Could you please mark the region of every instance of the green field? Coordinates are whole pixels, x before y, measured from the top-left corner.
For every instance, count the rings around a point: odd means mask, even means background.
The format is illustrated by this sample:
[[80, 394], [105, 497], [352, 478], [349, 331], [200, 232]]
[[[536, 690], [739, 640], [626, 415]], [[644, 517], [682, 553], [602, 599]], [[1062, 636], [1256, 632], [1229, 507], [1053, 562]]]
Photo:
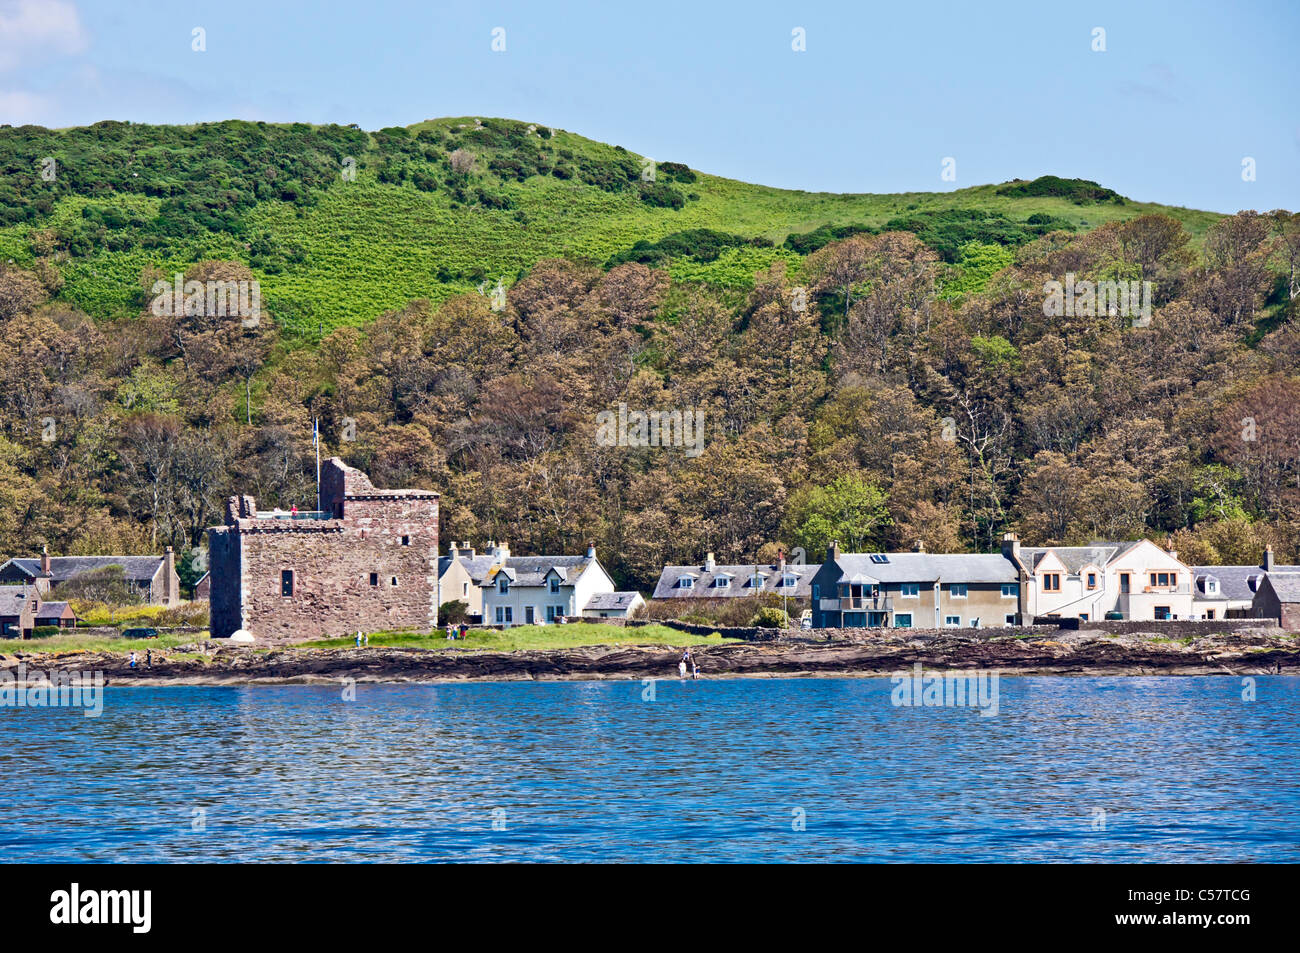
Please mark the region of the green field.
[[[36, 132], [17, 142], [18, 130], [0, 130], [0, 169], [13, 173], [43, 154], [58, 156], [70, 180], [21, 212], [30, 218], [0, 227], [0, 259], [30, 266], [38, 255], [32, 231], [52, 231], [64, 284], [60, 296], [100, 319], [140, 313], [140, 275], [148, 267], [170, 274], [208, 257], [244, 261], [261, 284], [264, 306], [290, 340], [308, 341], [336, 326], [359, 326], [416, 298], [437, 301], [501, 281], [506, 287], [541, 258], [565, 256], [599, 264], [639, 243], [694, 229], [708, 229], [772, 243], [728, 250], [714, 260], [674, 259], [668, 266], [675, 279], [735, 288], [750, 286], [755, 272], [780, 259], [797, 270], [802, 256], [782, 246], [788, 236], [831, 226], [884, 227], [891, 219], [954, 210], [994, 213], [1020, 224], [1036, 214], [1080, 231], [1154, 211], [1177, 217], [1198, 243], [1217, 214], [1123, 200], [1078, 203], [1060, 195], [1004, 196], [994, 184], [937, 193], [841, 194], [782, 190], [686, 170], [690, 156], [680, 156], [683, 181], [665, 177], [659, 184], [679, 208], [656, 206], [645, 198], [641, 156], [561, 130], [538, 131], [511, 120], [440, 119], [371, 134], [342, 128], [229, 123], [189, 127], [128, 126]], [[454, 174], [450, 156], [457, 150], [474, 158], [470, 172]], [[292, 189], [263, 189], [268, 177], [296, 176]], [[355, 178], [347, 179], [339, 169], [346, 158], [355, 162]], [[959, 267], [951, 278], [964, 291]]]
[[[670, 647], [723, 644], [738, 641], [716, 635], [698, 636], [661, 625], [651, 625], [629, 628], [598, 623], [572, 623], [561, 626], [521, 626], [503, 630], [470, 630], [464, 640], [447, 640], [442, 632], [430, 635], [415, 633], [380, 633], [370, 635], [370, 647], [505, 651], [561, 649], [608, 645], [660, 645]], [[354, 639], [329, 639], [296, 643], [295, 648], [355, 648]]]

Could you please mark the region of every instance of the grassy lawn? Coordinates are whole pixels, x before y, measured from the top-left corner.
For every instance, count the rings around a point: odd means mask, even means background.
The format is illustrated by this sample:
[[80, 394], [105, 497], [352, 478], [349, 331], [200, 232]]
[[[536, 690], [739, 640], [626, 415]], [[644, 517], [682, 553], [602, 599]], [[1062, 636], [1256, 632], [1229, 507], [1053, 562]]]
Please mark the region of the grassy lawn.
[[162, 633], [156, 639], [124, 639], [119, 637], [80, 634], [73, 632], [26, 640], [10, 639], [0, 640], [0, 654], [10, 654], [18, 652], [57, 653], [84, 652], [104, 652], [127, 653], [131, 651], [144, 652], [149, 649], [156, 653], [184, 644], [191, 644], [206, 638], [205, 634], [184, 634]]
[[[599, 645], [642, 645], [649, 644], [669, 646], [717, 645], [737, 641], [716, 636], [699, 636], [658, 625], [653, 625], [628, 629], [599, 623], [574, 623], [561, 626], [518, 626], [505, 631], [489, 630], [470, 630], [465, 640], [448, 641], [443, 633], [427, 634], [405, 632], [371, 634], [370, 647], [385, 647], [506, 651], [559, 649]], [[300, 648], [355, 648], [354, 639], [340, 638], [302, 642], [293, 646]]]

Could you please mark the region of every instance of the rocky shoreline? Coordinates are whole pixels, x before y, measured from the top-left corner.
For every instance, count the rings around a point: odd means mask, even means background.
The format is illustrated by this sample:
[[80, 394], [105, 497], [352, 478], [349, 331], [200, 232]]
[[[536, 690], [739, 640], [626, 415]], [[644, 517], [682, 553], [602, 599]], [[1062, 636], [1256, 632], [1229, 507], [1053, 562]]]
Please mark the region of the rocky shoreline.
[[[1061, 632], [1046, 636], [956, 636], [941, 634], [906, 637], [889, 633], [830, 640], [793, 640], [699, 646], [694, 649], [703, 677], [880, 677], [911, 669], [917, 663], [934, 670], [979, 669], [1009, 675], [1239, 675], [1300, 674], [1300, 638], [1272, 629], [1238, 631], [1183, 641], [1162, 640], [1157, 633], [1135, 633], [1113, 636], [1091, 632]], [[152, 667], [145, 667], [143, 652], [134, 670], [123, 653], [84, 652], [55, 654], [18, 651], [0, 655], [0, 673], [24, 664], [29, 672], [102, 672], [109, 686], [302, 684], [336, 684], [348, 678], [361, 682], [427, 682], [676, 678], [680, 649], [659, 645], [594, 646], [559, 650], [499, 652], [457, 649], [391, 648], [336, 649], [284, 648], [267, 650], [209, 642], [155, 654]]]

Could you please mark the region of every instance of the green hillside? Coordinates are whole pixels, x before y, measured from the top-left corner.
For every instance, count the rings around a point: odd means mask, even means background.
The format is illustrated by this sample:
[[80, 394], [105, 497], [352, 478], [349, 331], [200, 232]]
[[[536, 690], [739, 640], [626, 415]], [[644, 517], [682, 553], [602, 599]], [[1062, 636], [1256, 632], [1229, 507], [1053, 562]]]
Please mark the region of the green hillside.
[[[0, 128], [0, 258], [30, 268], [43, 258], [62, 273], [61, 298], [102, 319], [136, 315], [146, 303], [141, 276], [152, 269], [169, 275], [205, 258], [243, 260], [261, 283], [264, 306], [287, 339], [314, 340], [322, 329], [361, 324], [417, 298], [436, 300], [501, 282], [508, 287], [540, 258], [563, 256], [605, 265], [614, 256], [666, 265], [674, 279], [747, 290], [755, 273], [779, 258], [793, 263], [837, 235], [826, 226], [914, 230], [952, 265], [952, 286], [976, 291], [990, 268], [966, 244], [1014, 247], [1053, 229], [1084, 231], [1104, 223], [1158, 211], [1178, 219], [1197, 243], [1219, 215], [1126, 200], [1092, 183], [1047, 178], [1008, 186], [985, 185], [946, 193], [840, 194], [782, 190], [713, 176], [675, 162], [659, 162], [652, 182], [644, 182], [641, 156], [572, 133], [508, 120], [442, 119], [368, 133], [352, 127], [227, 122], [189, 127], [158, 127], [110, 122], [68, 131], [30, 127]], [[699, 236], [688, 236], [669, 252], [633, 248], [695, 230], [725, 233], [724, 247], [695, 250]], [[53, 179], [41, 175], [46, 157], [54, 159]], [[972, 284], [961, 265], [976, 270]]]

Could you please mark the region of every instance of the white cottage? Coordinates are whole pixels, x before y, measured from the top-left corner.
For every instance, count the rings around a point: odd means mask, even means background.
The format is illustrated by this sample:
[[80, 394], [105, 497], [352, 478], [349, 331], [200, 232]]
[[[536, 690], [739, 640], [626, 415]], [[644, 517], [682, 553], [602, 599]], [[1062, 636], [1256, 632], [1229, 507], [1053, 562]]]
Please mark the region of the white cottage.
[[560, 620], [580, 618], [596, 596], [615, 592], [614, 582], [597, 559], [593, 543], [582, 556], [511, 556], [505, 543], [496, 546], [494, 563], [480, 583], [484, 624], [510, 627], [515, 625], [552, 624]]

